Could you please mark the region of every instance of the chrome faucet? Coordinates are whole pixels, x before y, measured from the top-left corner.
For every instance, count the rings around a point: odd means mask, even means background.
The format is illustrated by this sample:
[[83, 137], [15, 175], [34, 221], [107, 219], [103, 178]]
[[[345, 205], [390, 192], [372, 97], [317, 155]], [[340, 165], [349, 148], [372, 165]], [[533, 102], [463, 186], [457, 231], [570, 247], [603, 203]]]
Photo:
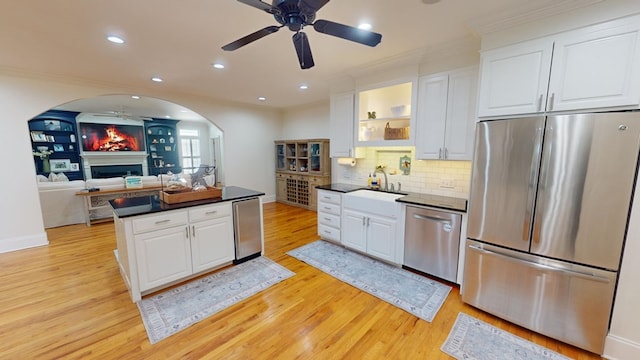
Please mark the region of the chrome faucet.
[[383, 168], [376, 167], [374, 170], [374, 174], [378, 172], [380, 172], [384, 174], [384, 191], [388, 191], [388, 182], [387, 175]]

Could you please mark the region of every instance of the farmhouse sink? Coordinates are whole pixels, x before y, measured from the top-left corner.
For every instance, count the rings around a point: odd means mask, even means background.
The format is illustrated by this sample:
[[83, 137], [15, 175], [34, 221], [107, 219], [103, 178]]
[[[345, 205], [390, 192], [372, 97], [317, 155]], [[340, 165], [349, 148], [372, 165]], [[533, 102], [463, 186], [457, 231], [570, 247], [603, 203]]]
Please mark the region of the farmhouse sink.
[[395, 200], [406, 195], [402, 194], [385, 192], [380, 191], [362, 190], [358, 190], [344, 194], [343, 197], [343, 205], [345, 209], [349, 209], [382, 215], [396, 218], [400, 211], [402, 205]]

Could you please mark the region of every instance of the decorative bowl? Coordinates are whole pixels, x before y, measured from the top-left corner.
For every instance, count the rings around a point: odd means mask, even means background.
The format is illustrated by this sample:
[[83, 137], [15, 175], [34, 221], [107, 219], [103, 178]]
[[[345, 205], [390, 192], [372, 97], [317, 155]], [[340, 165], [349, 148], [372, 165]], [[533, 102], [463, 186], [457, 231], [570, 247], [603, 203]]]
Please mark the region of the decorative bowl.
[[406, 105], [400, 105], [396, 106], [393, 106], [390, 108], [392, 116], [395, 117], [400, 117], [404, 115], [405, 115], [407, 107]]

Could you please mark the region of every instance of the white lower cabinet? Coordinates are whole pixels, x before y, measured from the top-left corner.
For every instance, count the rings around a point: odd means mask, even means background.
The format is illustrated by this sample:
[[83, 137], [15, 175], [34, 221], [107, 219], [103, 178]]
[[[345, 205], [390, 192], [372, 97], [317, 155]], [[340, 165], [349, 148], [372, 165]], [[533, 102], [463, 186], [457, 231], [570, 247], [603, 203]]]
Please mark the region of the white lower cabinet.
[[197, 206], [185, 209], [166, 211], [154, 214], [115, 219], [119, 266], [134, 302], [139, 301], [143, 293], [161, 288], [204, 272], [231, 263], [234, 258], [234, 240], [231, 201], [218, 204]]
[[345, 209], [343, 213], [343, 239], [342, 243], [346, 246], [378, 258], [392, 262], [397, 263], [396, 252], [397, 226], [397, 220], [355, 210]]
[[322, 239], [329, 240], [340, 243], [341, 241], [341, 193], [327, 190], [317, 190], [317, 215], [318, 233]]
[[182, 278], [192, 274], [191, 248], [186, 226], [179, 226], [170, 228], [146, 233], [134, 236], [134, 240], [138, 262], [139, 285], [141, 292]]

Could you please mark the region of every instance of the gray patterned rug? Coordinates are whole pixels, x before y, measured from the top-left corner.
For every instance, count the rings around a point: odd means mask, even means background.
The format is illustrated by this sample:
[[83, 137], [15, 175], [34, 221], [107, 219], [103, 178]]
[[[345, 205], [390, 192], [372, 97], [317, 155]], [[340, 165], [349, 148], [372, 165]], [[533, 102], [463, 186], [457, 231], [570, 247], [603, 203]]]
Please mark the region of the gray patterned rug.
[[474, 360], [569, 360], [569, 358], [495, 327], [482, 321], [463, 313], [459, 313], [446, 341], [442, 346], [441, 350], [457, 359]]
[[442, 305], [451, 289], [451, 287], [393, 266], [324, 241], [319, 240], [288, 252], [288, 254], [317, 268], [336, 278], [383, 300], [429, 322], [431, 322]]
[[144, 299], [137, 303], [144, 324], [150, 341], [153, 344], [190, 326], [279, 282], [291, 277], [294, 273], [265, 257], [259, 257], [254, 259], [191, 282], [184, 285]]

